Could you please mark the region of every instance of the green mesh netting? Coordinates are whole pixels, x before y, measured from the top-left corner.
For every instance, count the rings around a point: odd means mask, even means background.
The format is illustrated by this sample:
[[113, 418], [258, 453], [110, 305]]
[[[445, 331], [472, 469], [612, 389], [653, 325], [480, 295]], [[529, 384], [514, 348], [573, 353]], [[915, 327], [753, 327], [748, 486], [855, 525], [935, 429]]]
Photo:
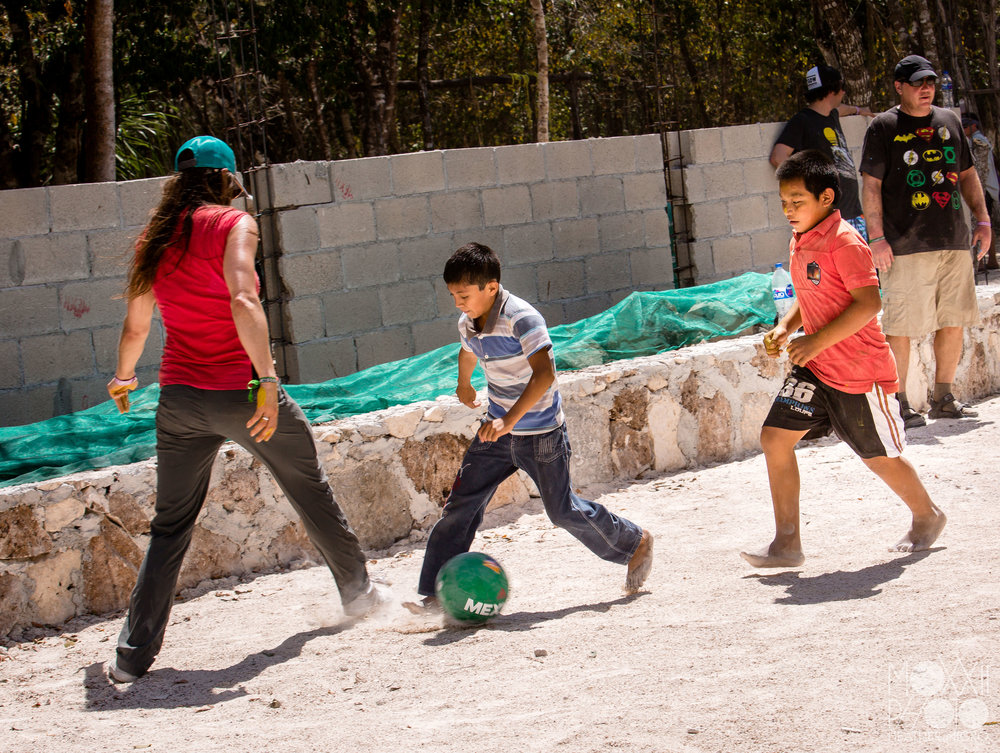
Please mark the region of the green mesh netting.
[[[557, 369], [572, 370], [616, 360], [650, 355], [710, 339], [738, 334], [756, 325], [771, 325], [775, 316], [768, 275], [747, 273], [739, 277], [705, 286], [657, 292], [635, 292], [607, 311], [571, 324], [550, 328]], [[131, 412], [120, 416], [111, 400], [89, 409], [24, 426], [0, 427], [0, 487], [35, 482], [75, 472], [140, 461], [155, 455], [155, 412], [160, 389], [155, 383], [131, 394]], [[298, 402], [311, 422], [318, 423], [454, 393], [458, 350], [457, 343], [402, 360], [377, 366], [343, 377], [316, 384], [286, 386], [288, 393]], [[486, 386], [479, 368], [472, 381], [478, 390]]]

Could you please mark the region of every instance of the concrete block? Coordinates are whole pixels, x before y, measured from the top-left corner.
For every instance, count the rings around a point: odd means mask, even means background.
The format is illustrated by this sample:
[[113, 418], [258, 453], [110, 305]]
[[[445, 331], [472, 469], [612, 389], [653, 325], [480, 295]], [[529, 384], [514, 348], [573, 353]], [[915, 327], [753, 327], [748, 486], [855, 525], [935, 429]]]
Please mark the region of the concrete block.
[[566, 316], [565, 310], [562, 302], [541, 302], [533, 304], [535, 308], [543, 318], [549, 328], [550, 327], [568, 323], [569, 321]]
[[329, 163], [324, 161], [305, 161], [299, 160], [292, 163], [278, 164], [269, 167], [274, 207], [296, 207], [315, 204], [327, 204], [334, 201]]
[[725, 163], [727, 164], [711, 165], [703, 168], [705, 199], [709, 201], [745, 195], [747, 192], [745, 188], [742, 167], [737, 163]]
[[526, 223], [532, 221], [530, 192], [528, 187], [524, 185], [515, 185], [483, 190], [482, 195], [484, 222], [485, 226], [511, 225]]
[[55, 287], [32, 286], [34, 287], [0, 289], [0, 332], [5, 337], [19, 337], [57, 331], [60, 321], [58, 291]]
[[497, 181], [497, 170], [494, 158], [495, 150], [488, 148], [471, 148], [467, 149], [451, 149], [443, 152], [446, 185], [448, 189], [478, 188], [496, 185]]
[[538, 291], [538, 300], [545, 302], [577, 297], [585, 292], [585, 266], [582, 260], [558, 261], [541, 264], [537, 267]]
[[[670, 247], [670, 226], [668, 214], [663, 210], [650, 210], [642, 214], [644, 233], [644, 246], [649, 248]], [[678, 232], [684, 232], [679, 227]]]
[[537, 281], [536, 268], [532, 263], [518, 266], [509, 266], [502, 269], [502, 285], [513, 294], [527, 301], [532, 302], [537, 300]]
[[121, 221], [116, 182], [53, 186], [48, 189], [53, 232], [74, 231], [121, 226]]
[[502, 185], [534, 182], [544, 180], [546, 176], [545, 169], [545, 145], [534, 143], [530, 144], [496, 147], [493, 152], [497, 170], [497, 184]]
[[357, 203], [329, 204], [316, 208], [316, 219], [318, 227], [320, 248], [333, 248], [376, 240], [374, 209], [371, 203], [365, 202]]
[[106, 386], [110, 377], [103, 374], [61, 382], [57, 387], [57, 393], [61, 392], [61, 403], [69, 405], [71, 411], [85, 410], [110, 400]]
[[55, 415], [53, 409], [56, 390], [54, 384], [37, 387], [31, 387], [26, 389], [5, 391], [0, 392], [0, 426], [20, 426], [51, 418]]
[[563, 304], [564, 318], [564, 323], [573, 323], [603, 312], [615, 304], [610, 293], [599, 293], [568, 301]]
[[840, 119], [842, 129], [849, 148], [861, 147], [871, 119], [864, 116], [847, 116]]
[[530, 189], [533, 219], [537, 221], [578, 217], [580, 207], [576, 181], [553, 181], [533, 184]]
[[768, 156], [772, 147], [772, 143], [764, 144], [759, 126], [756, 124], [722, 127], [721, 132], [724, 159], [728, 161], [759, 158]]
[[465, 230], [478, 229], [483, 227], [483, 212], [479, 190], [451, 191], [430, 196], [430, 214], [432, 231], [436, 233]]
[[699, 239], [729, 235], [730, 231], [728, 210], [726, 202], [721, 201], [697, 204], [691, 207], [692, 221], [692, 237]]
[[383, 324], [389, 326], [434, 319], [437, 314], [433, 283], [427, 279], [426, 280], [379, 286], [378, 291]]
[[394, 155], [390, 157], [393, 192], [398, 196], [405, 196], [418, 193], [444, 190], [445, 186], [444, 163], [443, 152], [439, 150]]
[[409, 326], [401, 326], [356, 336], [356, 344], [359, 370], [380, 364], [407, 358], [414, 354], [411, 330]]
[[744, 186], [747, 194], [777, 194], [778, 188], [778, 183], [775, 177], [775, 170], [765, 158], [760, 160], [749, 160], [742, 163], [744, 178]]
[[378, 290], [375, 286], [362, 289], [330, 292], [322, 296], [325, 321], [325, 331], [329, 337], [377, 329], [383, 325]]
[[633, 288], [640, 290], [665, 290], [674, 288], [673, 269], [673, 262], [669, 245], [657, 248], [648, 248], [631, 251], [629, 255], [629, 262]]
[[766, 148], [768, 157], [777, 139], [785, 125], [785, 121], [770, 123], [762, 123], [760, 124], [762, 142]]
[[322, 300], [319, 296], [308, 296], [306, 297], [297, 297], [287, 302], [287, 324], [292, 342], [301, 342], [319, 339], [325, 336], [325, 327]]
[[[451, 246], [452, 251], [470, 242], [476, 242], [489, 247], [500, 257], [502, 265], [504, 261], [504, 234], [505, 228], [501, 226], [495, 226], [486, 228], [454, 233]], [[443, 271], [443, 260], [441, 270]]]
[[19, 240], [5, 239], [0, 239], [0, 288], [18, 287], [23, 284], [25, 272], [25, 262], [23, 248]]
[[639, 213], [630, 213], [626, 214], [604, 216], [599, 219], [600, 239], [600, 255], [614, 251], [643, 247], [645, 242], [643, 216]]
[[712, 241], [712, 254], [715, 273], [723, 275], [727, 274], [742, 273], [753, 266], [753, 258], [750, 235], [721, 238]]
[[742, 198], [730, 200], [728, 206], [731, 227], [733, 233], [742, 233], [754, 230], [765, 229], [770, 226], [768, 215], [767, 197], [763, 195], [755, 195]]
[[683, 168], [673, 167], [668, 172], [664, 178], [670, 182], [665, 185], [669, 198], [676, 201], [686, 199], [684, 192], [685, 171]]
[[605, 214], [611, 214], [624, 211], [625, 206], [623, 182], [620, 176], [600, 176], [595, 178], [581, 179], [578, 183], [578, 189], [580, 197], [581, 216]]
[[777, 229], [778, 227], [785, 228], [790, 233], [791, 231], [781, 205], [780, 195], [776, 192], [767, 196], [769, 226], [773, 229]]
[[103, 279], [98, 280], [66, 284], [60, 291], [59, 299], [62, 330], [67, 331], [78, 329], [91, 329], [104, 326], [116, 325], [120, 326], [124, 319], [127, 307], [124, 295], [125, 279]]
[[300, 254], [287, 254], [279, 257], [279, 267], [283, 283], [287, 288], [290, 296], [297, 297], [312, 295], [341, 288], [345, 285], [345, 274], [342, 269], [341, 250], [325, 250], [320, 252]]
[[458, 334], [456, 325], [457, 319], [438, 318], [427, 322], [417, 322], [412, 325], [414, 348], [414, 354], [425, 353], [445, 345], [454, 344], [455, 350], [459, 348]]
[[[382, 243], [362, 246], [356, 246], [345, 248], [341, 251], [344, 276], [342, 286], [350, 289], [394, 282], [400, 280], [399, 259], [399, 245], [395, 243]], [[328, 286], [325, 290], [330, 290], [333, 286]]]
[[721, 128], [710, 128], [685, 131], [681, 132], [681, 151], [684, 156], [684, 164], [695, 164], [702, 165], [723, 162], [723, 154]]
[[404, 240], [400, 242], [398, 255], [400, 275], [400, 280], [435, 279], [441, 276], [446, 262], [458, 245], [455, 240], [455, 235], [450, 233]]
[[684, 168], [683, 175], [683, 194], [687, 201], [693, 204], [699, 203], [706, 200], [706, 184], [704, 171], [705, 167], [696, 165]]
[[388, 198], [375, 200], [376, 236], [381, 240], [417, 237], [426, 234], [430, 229], [429, 203], [427, 196], [409, 196], [401, 198]]
[[662, 171], [637, 174], [623, 176], [623, 186], [626, 209], [631, 211], [660, 208], [665, 207], [667, 202], [666, 187]]
[[319, 248], [319, 233], [316, 208], [310, 206], [282, 211], [278, 212], [278, 240], [281, 250], [285, 253], [293, 253], [303, 251], [314, 251]]
[[544, 145], [546, 173], [549, 180], [567, 179], [593, 175], [593, 169], [588, 140], [552, 142]]
[[60, 379], [95, 375], [96, 367], [92, 339], [90, 331], [81, 330], [66, 334], [59, 333], [27, 337], [21, 340], [21, 346], [25, 383], [29, 385], [53, 381]]
[[[438, 277], [433, 280], [438, 317], [451, 317], [455, 322], [457, 328], [457, 319], [460, 313], [455, 306], [454, 300], [451, 295], [445, 283], [441, 277]], [[506, 282], [508, 271], [505, 267], [502, 271], [503, 284], [506, 286]]]
[[[664, 154], [659, 134], [644, 134], [633, 137], [635, 143], [636, 171], [641, 173], [662, 171], [664, 167]], [[680, 153], [678, 132], [669, 132], [667, 142], [670, 155], [676, 158]]]
[[117, 184], [121, 209], [122, 223], [123, 227], [141, 227], [147, 224], [154, 210], [161, 200], [164, 185], [169, 178], [163, 177], [128, 181]]
[[382, 156], [331, 162], [331, 169], [334, 195], [337, 201], [364, 201], [393, 195], [390, 157]]
[[695, 273], [694, 275], [696, 284], [702, 284], [717, 279], [714, 264], [712, 252], [712, 241], [691, 242], [688, 247], [692, 262], [695, 267]]
[[24, 385], [18, 343], [15, 339], [11, 339], [9, 340], [0, 340], [0, 390], [20, 388]]
[[609, 253], [603, 253], [585, 259], [586, 293], [591, 294], [632, 287], [632, 278], [629, 264], [630, 258], [629, 253], [624, 251]]
[[598, 218], [585, 218], [552, 223], [553, 245], [554, 254], [556, 258], [577, 257], [599, 252], [600, 246], [600, 239]]
[[351, 374], [358, 371], [355, 344], [352, 336], [343, 338], [331, 338], [295, 345], [295, 352], [299, 369], [298, 382], [304, 384], [315, 384]]
[[23, 285], [84, 279], [89, 276], [89, 258], [86, 237], [82, 232], [28, 237], [19, 240], [20, 252], [23, 256]]
[[[119, 339], [121, 330], [120, 326], [96, 328], [92, 332], [97, 372], [102, 375], [112, 376], [116, 368]], [[141, 385], [156, 381], [158, 367], [162, 357], [163, 339], [162, 321], [155, 317], [144, 350], [137, 363], [137, 369], [141, 370], [145, 368], [153, 370], [152, 379], [147, 381], [140, 377]]]
[[138, 229], [129, 230], [113, 230], [88, 233], [86, 237], [86, 241], [89, 253], [91, 274], [91, 278], [112, 277], [120, 277], [127, 274], [129, 266], [134, 254], [135, 245], [138, 235]]
[[789, 245], [791, 237], [791, 231], [789, 227], [775, 229], [752, 234], [752, 263], [748, 263], [739, 271], [745, 271], [749, 269], [756, 269], [760, 271], [769, 271], [777, 261], [787, 265], [789, 258]]
[[23, 236], [40, 235], [50, 232], [51, 227], [49, 216], [49, 196], [47, 188], [28, 188], [22, 189], [0, 191], [0, 215], [3, 219], [3, 235], [12, 238]]
[[548, 223], [537, 223], [533, 224], [504, 228], [504, 254], [502, 258], [503, 263], [509, 265], [518, 265], [523, 263], [545, 261], [553, 258], [553, 245], [551, 229]]
[[636, 169], [636, 138], [632, 136], [587, 139], [591, 152], [591, 162], [594, 175], [633, 173]]

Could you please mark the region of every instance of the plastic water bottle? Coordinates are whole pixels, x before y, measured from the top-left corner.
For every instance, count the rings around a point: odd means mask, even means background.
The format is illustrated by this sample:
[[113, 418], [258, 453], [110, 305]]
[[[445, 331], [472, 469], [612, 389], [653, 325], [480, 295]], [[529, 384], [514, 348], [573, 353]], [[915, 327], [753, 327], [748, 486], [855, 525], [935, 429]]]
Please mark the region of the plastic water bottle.
[[944, 71], [940, 81], [940, 86], [942, 97], [942, 107], [947, 108], [954, 108], [953, 87], [953, 81], [948, 71]]
[[773, 299], [777, 313], [778, 319], [782, 318], [790, 309], [795, 300], [795, 293], [791, 278], [788, 272], [784, 268], [780, 262], [775, 264], [771, 285], [772, 289]]

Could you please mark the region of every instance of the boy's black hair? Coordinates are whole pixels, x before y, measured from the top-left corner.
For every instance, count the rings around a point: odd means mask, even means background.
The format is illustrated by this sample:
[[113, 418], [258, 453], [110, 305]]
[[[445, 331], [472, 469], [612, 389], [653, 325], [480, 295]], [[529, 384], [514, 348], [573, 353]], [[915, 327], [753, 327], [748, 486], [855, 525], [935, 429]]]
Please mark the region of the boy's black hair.
[[776, 178], [780, 183], [797, 179], [802, 179], [807, 190], [817, 198], [828, 188], [833, 189], [834, 193], [834, 207], [840, 201], [841, 191], [838, 173], [832, 160], [819, 150], [811, 149], [797, 152], [786, 159], [778, 168], [776, 172]]
[[501, 268], [499, 259], [491, 248], [482, 244], [472, 242], [461, 247], [452, 255], [446, 263], [443, 275], [446, 284], [475, 284], [482, 290], [488, 282], [493, 281], [499, 282], [501, 277]]
[[822, 85], [814, 89], [807, 89], [805, 99], [807, 103], [815, 102], [826, 97], [829, 93], [842, 91], [844, 87], [842, 74], [836, 69], [830, 66], [824, 65], [817, 66], [819, 78]]

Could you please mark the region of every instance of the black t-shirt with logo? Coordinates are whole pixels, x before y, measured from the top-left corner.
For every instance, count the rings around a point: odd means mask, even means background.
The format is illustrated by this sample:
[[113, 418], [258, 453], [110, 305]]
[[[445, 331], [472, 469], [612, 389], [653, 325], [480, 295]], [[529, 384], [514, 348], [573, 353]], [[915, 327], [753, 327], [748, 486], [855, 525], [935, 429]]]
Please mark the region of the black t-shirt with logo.
[[818, 149], [827, 155], [835, 164], [840, 182], [841, 196], [837, 206], [843, 218], [849, 220], [862, 215], [857, 171], [840, 124], [838, 111], [834, 108], [829, 116], [824, 116], [810, 108], [804, 108], [788, 121], [776, 141], [791, 148], [796, 152], [808, 149]]
[[862, 155], [861, 171], [882, 180], [883, 232], [894, 253], [900, 255], [929, 251], [968, 248], [970, 241], [968, 228], [963, 218], [959, 174], [973, 166], [970, 150], [958, 117], [950, 110], [934, 107], [929, 115], [921, 117], [907, 115], [897, 106], [873, 119], [867, 130]]

